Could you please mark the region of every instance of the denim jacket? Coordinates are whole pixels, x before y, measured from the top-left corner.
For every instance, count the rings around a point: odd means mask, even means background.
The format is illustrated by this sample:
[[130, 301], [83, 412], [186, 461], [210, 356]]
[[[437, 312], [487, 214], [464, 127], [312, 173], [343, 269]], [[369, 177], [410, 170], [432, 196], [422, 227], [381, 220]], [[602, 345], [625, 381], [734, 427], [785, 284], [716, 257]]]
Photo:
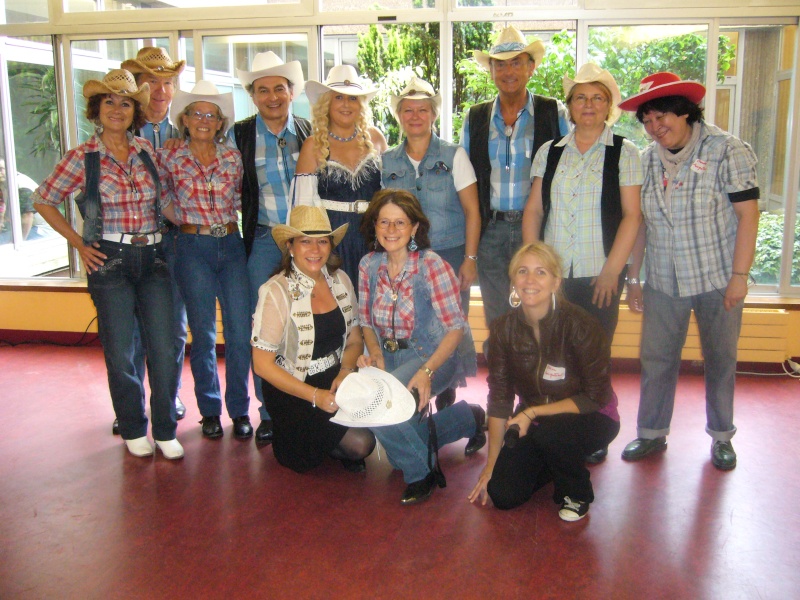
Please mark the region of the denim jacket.
[[465, 244], [466, 236], [466, 224], [464, 212], [455, 185], [453, 175], [453, 163], [458, 146], [440, 139], [432, 133], [428, 149], [419, 166], [419, 178], [406, 152], [406, 141], [383, 154], [382, 182], [384, 188], [397, 188], [407, 190], [416, 196], [431, 224], [429, 235], [433, 251], [458, 247]]

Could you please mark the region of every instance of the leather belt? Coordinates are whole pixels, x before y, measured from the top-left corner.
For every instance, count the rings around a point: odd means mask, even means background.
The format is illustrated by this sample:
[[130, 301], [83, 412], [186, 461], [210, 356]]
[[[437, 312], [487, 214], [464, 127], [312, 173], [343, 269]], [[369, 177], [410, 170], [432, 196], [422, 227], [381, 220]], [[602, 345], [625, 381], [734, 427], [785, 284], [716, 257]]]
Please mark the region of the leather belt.
[[322, 205], [328, 210], [332, 210], [340, 212], [351, 212], [361, 214], [367, 211], [369, 203], [370, 202], [362, 200], [351, 202], [345, 202], [322, 199]]
[[102, 239], [113, 242], [138, 246], [144, 246], [157, 244], [162, 241], [162, 235], [159, 231], [154, 233], [113, 233], [103, 234]]
[[382, 341], [382, 345], [383, 349], [391, 353], [393, 353], [400, 349], [409, 349], [409, 339], [400, 339], [384, 338]]
[[214, 237], [221, 238], [238, 231], [238, 225], [234, 221], [226, 224], [217, 224], [209, 226], [182, 224], [179, 229], [183, 233], [201, 235], [210, 235]]
[[498, 221], [503, 221], [511, 223], [520, 222], [522, 219], [523, 211], [519, 210], [514, 210], [510, 211], [492, 211], [492, 219]]
[[309, 375], [313, 375], [324, 371], [330, 368], [339, 362], [339, 359], [336, 352], [334, 351], [323, 357], [310, 362], [306, 374]]

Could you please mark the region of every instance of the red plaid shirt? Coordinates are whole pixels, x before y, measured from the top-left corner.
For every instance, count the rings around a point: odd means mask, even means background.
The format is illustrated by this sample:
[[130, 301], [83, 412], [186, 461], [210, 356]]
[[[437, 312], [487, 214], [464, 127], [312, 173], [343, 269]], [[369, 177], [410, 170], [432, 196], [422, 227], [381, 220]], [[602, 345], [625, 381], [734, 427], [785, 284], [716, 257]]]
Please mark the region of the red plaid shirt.
[[168, 198], [174, 202], [176, 215], [180, 223], [208, 226], [218, 224], [225, 224], [238, 221], [237, 211], [241, 211], [241, 195], [243, 171], [241, 156], [238, 150], [218, 144], [216, 159], [210, 166], [203, 166], [196, 160], [188, 146], [187, 142], [173, 150], [158, 149], [159, 165], [169, 174], [164, 184]]
[[[426, 252], [425, 257], [425, 265], [427, 272], [432, 304], [434, 311], [446, 330], [463, 329], [466, 321], [461, 309], [459, 283], [450, 265], [433, 252]], [[378, 272], [374, 299], [370, 299], [366, 256], [359, 265], [359, 316], [362, 326], [374, 326], [378, 336], [382, 338], [392, 338], [392, 315], [394, 302], [391, 297], [392, 289], [389, 279], [385, 253]], [[394, 317], [394, 339], [406, 339], [411, 337], [414, 326], [413, 278], [419, 273], [419, 252], [410, 252], [404, 268], [392, 283], [397, 291], [396, 313]]]
[[[155, 182], [137, 154], [144, 148], [155, 159], [153, 147], [147, 140], [129, 135], [130, 149], [127, 163], [122, 163], [113, 158], [96, 133], [86, 142], [68, 151], [51, 173], [32, 195], [33, 202], [56, 206], [63, 202], [73, 192], [85, 190], [85, 170], [84, 155], [89, 152], [99, 152], [101, 173], [99, 184], [103, 233], [121, 233], [154, 232], [157, 228], [155, 213]], [[161, 206], [170, 203], [162, 192]], [[159, 177], [164, 181], [164, 173], [159, 169]]]

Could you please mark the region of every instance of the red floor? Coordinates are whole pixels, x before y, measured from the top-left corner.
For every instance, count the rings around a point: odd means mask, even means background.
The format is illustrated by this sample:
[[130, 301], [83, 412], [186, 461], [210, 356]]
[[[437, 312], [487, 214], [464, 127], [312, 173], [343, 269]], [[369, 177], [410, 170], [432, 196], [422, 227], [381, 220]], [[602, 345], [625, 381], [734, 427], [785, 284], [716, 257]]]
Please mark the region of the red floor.
[[[736, 448], [740, 465], [730, 473], [717, 472], [709, 463], [709, 437], [704, 433], [703, 378], [695, 373], [682, 376], [668, 452], [638, 464], [623, 463], [618, 454], [634, 436], [639, 374], [618, 374], [613, 382], [621, 400], [622, 430], [607, 461], [591, 470], [597, 498], [587, 519], [573, 524], [562, 522], [546, 488], [524, 507], [508, 512], [472, 506], [465, 499], [483, 466], [486, 450], [467, 460], [460, 442], [441, 451], [448, 486], [423, 505], [401, 508], [402, 477], [375, 454], [369, 458], [367, 475], [352, 475], [332, 461], [308, 475], [297, 475], [277, 465], [269, 447], [258, 451], [253, 443], [234, 440], [225, 417], [225, 438], [212, 442], [201, 438], [188, 363], [184, 371], [187, 415], [177, 433], [187, 452], [184, 461], [134, 458], [109, 431], [113, 418], [100, 348], [0, 347], [0, 414], [5, 431], [0, 444], [0, 598], [546, 598], [783, 599], [800, 597], [800, 520], [796, 509], [800, 490], [797, 400], [800, 382], [783, 377], [740, 376], [738, 383]], [[485, 402], [484, 371], [458, 397]], [[257, 423], [255, 403], [250, 412]]]

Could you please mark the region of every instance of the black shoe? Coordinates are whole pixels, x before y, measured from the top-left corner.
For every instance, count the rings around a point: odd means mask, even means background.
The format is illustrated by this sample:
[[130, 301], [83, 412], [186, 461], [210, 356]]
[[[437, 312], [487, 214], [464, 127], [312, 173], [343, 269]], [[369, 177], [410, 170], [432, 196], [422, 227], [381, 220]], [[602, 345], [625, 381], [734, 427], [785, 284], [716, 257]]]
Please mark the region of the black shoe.
[[724, 470], [730, 470], [736, 467], [737, 457], [730, 441], [715, 441], [712, 445], [711, 453], [712, 457], [712, 463], [717, 469]]
[[366, 465], [364, 459], [354, 460], [343, 458], [340, 461], [345, 469], [347, 471], [353, 473], [362, 473], [366, 471]]
[[247, 439], [253, 436], [253, 429], [248, 415], [237, 417], [232, 419], [234, 436], [238, 439]]
[[112, 434], [115, 435], [120, 435], [119, 430], [119, 423], [118, 419], [115, 418], [115, 419], [112, 425]]
[[622, 459], [629, 461], [636, 461], [652, 453], [665, 450], [667, 445], [666, 437], [662, 437], [651, 439], [638, 438], [628, 444], [622, 452]]
[[202, 418], [200, 422], [203, 436], [210, 439], [215, 439], [223, 436], [223, 431], [219, 416], [208, 416]]
[[558, 514], [561, 519], [566, 521], [573, 522], [584, 518], [588, 512], [590, 503], [576, 500], [572, 500], [569, 496], [565, 496]]
[[440, 394], [435, 398], [435, 404], [437, 411], [441, 411], [455, 403], [456, 396], [456, 392], [454, 388], [449, 388]]
[[406, 505], [412, 505], [423, 501], [429, 498], [432, 494], [434, 490], [436, 481], [436, 477], [434, 473], [430, 473], [423, 479], [409, 484], [403, 494], [401, 500], [401, 504]]
[[177, 395], [175, 399], [176, 415], [176, 420], [181, 420], [185, 417], [186, 413], [186, 408], [179, 397]]
[[273, 429], [273, 424], [271, 420], [261, 420], [261, 421], [255, 432], [255, 441], [258, 446], [262, 446], [270, 444], [273, 440], [274, 436]]
[[585, 457], [585, 462], [592, 464], [598, 464], [603, 462], [606, 458], [608, 454], [608, 446], [606, 446], [590, 454]]
[[481, 406], [473, 404], [469, 405], [476, 423], [476, 434], [468, 440], [465, 450], [465, 455], [469, 456], [475, 453], [483, 447], [486, 443], [487, 439], [485, 431], [486, 415], [485, 411]]

